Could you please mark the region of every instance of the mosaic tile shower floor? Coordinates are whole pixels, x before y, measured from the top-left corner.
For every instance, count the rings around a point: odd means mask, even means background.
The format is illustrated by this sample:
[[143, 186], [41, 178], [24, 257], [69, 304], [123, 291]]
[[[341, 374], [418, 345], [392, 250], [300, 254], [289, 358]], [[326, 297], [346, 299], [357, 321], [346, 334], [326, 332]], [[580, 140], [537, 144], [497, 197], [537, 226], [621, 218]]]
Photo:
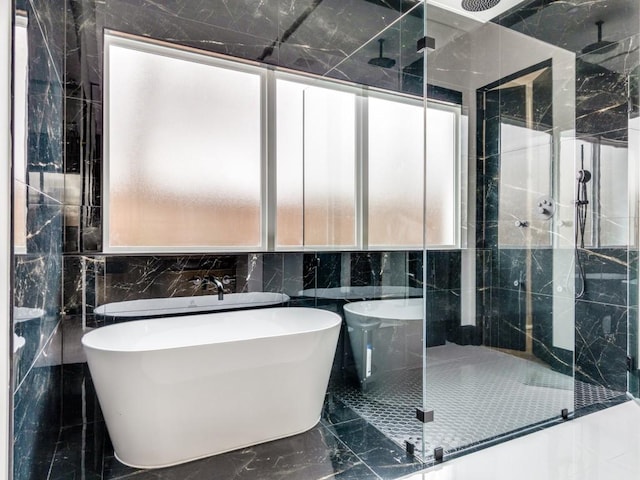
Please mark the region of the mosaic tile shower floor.
[[[414, 369], [385, 373], [364, 391], [348, 385], [333, 392], [341, 400], [397, 444], [404, 446], [406, 441], [413, 443], [419, 453], [424, 446], [426, 452], [432, 452], [434, 448], [441, 447], [449, 451], [551, 419], [560, 417], [562, 409], [574, 410], [574, 378], [553, 371], [541, 364], [482, 346], [463, 346], [449, 344], [427, 349], [427, 369], [426, 408], [435, 412], [433, 422], [427, 424], [423, 440], [422, 425], [415, 419], [415, 409], [422, 406], [423, 391], [422, 369]], [[578, 407], [608, 400], [624, 394], [577, 381], [575, 395]]]

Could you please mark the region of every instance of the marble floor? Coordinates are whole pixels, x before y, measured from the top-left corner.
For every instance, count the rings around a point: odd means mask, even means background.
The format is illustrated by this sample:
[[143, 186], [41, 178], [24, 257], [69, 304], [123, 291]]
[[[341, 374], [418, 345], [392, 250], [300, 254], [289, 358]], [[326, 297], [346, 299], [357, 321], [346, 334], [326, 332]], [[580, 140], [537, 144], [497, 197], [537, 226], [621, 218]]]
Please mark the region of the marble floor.
[[404, 480], [511, 480], [515, 478], [519, 480], [637, 480], [640, 476], [640, 405], [632, 400], [622, 404], [577, 418], [568, 422], [543, 430], [464, 456], [452, 459], [422, 472], [404, 477]]
[[47, 480], [114, 480], [118, 479], [145, 480], [324, 480], [329, 479], [352, 480], [366, 480], [395, 479], [424, 468], [424, 464], [407, 455], [404, 450], [338, 400], [329, 395], [320, 421], [313, 429], [302, 434], [163, 469], [144, 470], [127, 467], [116, 460], [111, 442], [95, 398], [86, 366], [69, 364], [66, 377], [75, 379], [67, 389], [77, 391], [77, 381], [83, 385], [78, 396], [67, 395], [75, 405], [67, 405], [67, 410], [71, 412], [67, 421], [69, 425], [61, 430], [54, 457]]
[[[406, 453], [404, 448], [393, 441], [333, 394], [329, 394], [318, 426], [305, 433], [173, 467], [153, 470], [143, 470], [127, 467], [116, 460], [94, 391], [86, 364], [65, 365], [64, 376], [65, 401], [63, 411], [66, 426], [61, 430], [47, 480], [187, 480], [394, 480], [422, 471], [425, 465]], [[530, 438], [535, 439], [528, 453], [535, 452], [537, 462], [531, 462], [531, 456], [522, 465], [542, 464], [551, 468], [555, 462], [567, 462], [561, 455], [565, 446], [575, 448], [567, 453], [571, 459], [590, 461], [583, 467], [570, 467], [574, 473], [600, 466], [591, 462], [595, 457], [573, 458], [582, 446], [611, 452], [611, 468], [626, 468], [613, 461], [616, 452], [631, 463], [640, 457], [640, 407], [631, 401], [620, 406], [574, 419], [561, 425], [564, 430], [547, 429], [464, 457], [452, 458], [428, 474], [449, 475], [448, 464], [455, 465], [467, 458], [475, 458], [496, 448], [506, 448], [508, 464], [513, 456], [510, 449]], [[449, 477], [424, 477], [424, 480], [446, 479], [450, 480], [486, 478], [468, 474], [475, 466], [465, 472]], [[625, 409], [614, 421], [598, 420], [603, 414], [621, 407]], [[562, 480], [571, 476], [528, 477], [529, 478]], [[549, 436], [551, 431], [565, 432], [556, 440]], [[622, 443], [615, 436], [617, 422], [621, 424], [620, 432]], [[502, 463], [494, 459], [486, 464], [494, 468]], [[611, 476], [621, 480], [640, 477]], [[635, 440], [623, 436], [635, 432]], [[540, 452], [545, 452], [550, 457], [540, 459]], [[411, 480], [423, 480], [423, 476], [412, 476]], [[625, 442], [631, 450], [621, 450]], [[615, 438], [603, 440], [609, 434]]]

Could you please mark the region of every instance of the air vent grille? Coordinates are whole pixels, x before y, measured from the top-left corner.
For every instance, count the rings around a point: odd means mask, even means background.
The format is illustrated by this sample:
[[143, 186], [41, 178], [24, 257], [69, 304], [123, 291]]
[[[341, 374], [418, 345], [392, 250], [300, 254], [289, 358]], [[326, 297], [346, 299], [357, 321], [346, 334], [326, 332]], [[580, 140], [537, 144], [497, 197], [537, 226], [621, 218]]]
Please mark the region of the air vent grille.
[[490, 9], [497, 5], [501, 0], [462, 0], [462, 8], [468, 11], [474, 12], [478, 12]]

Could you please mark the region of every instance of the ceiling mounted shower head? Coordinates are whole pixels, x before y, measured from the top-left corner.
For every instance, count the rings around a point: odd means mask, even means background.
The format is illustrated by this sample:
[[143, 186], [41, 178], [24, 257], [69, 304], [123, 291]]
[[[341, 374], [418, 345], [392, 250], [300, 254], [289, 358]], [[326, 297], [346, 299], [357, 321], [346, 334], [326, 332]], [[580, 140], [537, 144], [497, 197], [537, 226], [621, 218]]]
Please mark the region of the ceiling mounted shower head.
[[462, 0], [461, 6], [465, 10], [472, 12], [479, 12], [483, 11], [488, 10], [496, 6], [501, 0]]
[[377, 41], [379, 42], [379, 56], [371, 59], [367, 62], [371, 65], [384, 68], [391, 68], [397, 63], [393, 59], [383, 56], [383, 45], [385, 39], [381, 38]]
[[597, 42], [589, 44], [583, 48], [581, 52], [584, 54], [599, 53], [597, 54], [605, 53], [609, 52], [617, 47], [618, 43], [616, 42], [602, 40], [602, 27], [605, 22], [601, 20], [594, 23], [597, 25]]

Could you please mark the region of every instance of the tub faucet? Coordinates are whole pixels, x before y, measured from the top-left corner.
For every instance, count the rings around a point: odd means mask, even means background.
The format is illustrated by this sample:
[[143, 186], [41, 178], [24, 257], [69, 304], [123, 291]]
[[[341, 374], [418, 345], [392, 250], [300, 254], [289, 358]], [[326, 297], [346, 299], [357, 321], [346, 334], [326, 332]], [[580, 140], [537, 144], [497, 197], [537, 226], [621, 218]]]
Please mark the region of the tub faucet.
[[224, 297], [224, 288], [223, 284], [217, 277], [213, 276], [205, 278], [209, 284], [212, 284], [216, 287], [219, 301], [222, 301]]
[[218, 300], [221, 301], [224, 299], [224, 287], [223, 282], [214, 276], [205, 276], [203, 277], [197, 276], [190, 279], [189, 282], [195, 284], [193, 285], [202, 289], [207, 289], [208, 286], [213, 286], [216, 288], [218, 296]]

